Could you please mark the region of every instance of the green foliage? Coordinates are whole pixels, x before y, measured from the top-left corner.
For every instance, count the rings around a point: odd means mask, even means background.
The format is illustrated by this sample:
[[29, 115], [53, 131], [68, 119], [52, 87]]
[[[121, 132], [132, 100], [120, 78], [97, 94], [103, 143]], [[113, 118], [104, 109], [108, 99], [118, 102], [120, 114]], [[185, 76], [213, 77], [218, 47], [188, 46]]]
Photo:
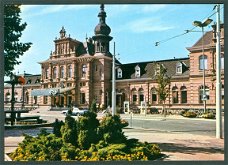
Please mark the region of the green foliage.
[[122, 128], [126, 127], [126, 122], [121, 121], [120, 116], [107, 116], [103, 118], [100, 124], [96, 118], [96, 114], [92, 112], [88, 112], [85, 116], [79, 118], [79, 122], [77, 122], [70, 116], [65, 117], [65, 123], [62, 125], [59, 133], [60, 122], [56, 121], [56, 129], [55, 133], [61, 137], [58, 137], [54, 134], [47, 133], [46, 129], [41, 129], [41, 130], [37, 137], [34, 137], [26, 135], [22, 143], [21, 142], [15, 152], [11, 153], [10, 156], [13, 160], [20, 161], [24, 160], [43, 161], [49, 161], [47, 160], [56, 161], [68, 161], [72, 160], [85, 161], [96, 161], [125, 160], [131, 161], [132, 160], [152, 160], [157, 158], [161, 156], [160, 148], [156, 145], [145, 143], [138, 142], [138, 139], [128, 139], [123, 135]]
[[60, 150], [63, 144], [63, 143], [62, 139], [58, 138], [53, 134], [51, 134], [45, 135], [41, 133], [38, 137], [25, 136], [25, 138], [22, 143], [20, 143], [18, 148], [12, 153], [11, 152], [10, 156], [13, 160], [20, 161], [24, 160], [31, 161], [36, 161], [34, 160], [43, 161], [48, 161], [48, 160], [52, 161], [57, 160], [61, 160], [61, 157]]
[[96, 102], [95, 98], [92, 102], [91, 106], [90, 107], [90, 111], [95, 112], [96, 114], [97, 111]]
[[167, 75], [167, 70], [163, 65], [159, 64], [157, 64], [157, 72], [156, 77], [158, 85], [157, 91], [159, 96], [159, 100], [163, 102], [164, 104], [164, 102], [168, 96], [170, 88], [169, 90], [169, 88], [171, 77]]
[[77, 144], [78, 131], [77, 130], [77, 123], [74, 118], [70, 116], [66, 116], [65, 120], [65, 124], [61, 127], [60, 132], [62, 136], [63, 141], [67, 143], [71, 143], [71, 144], [76, 146]]
[[62, 137], [61, 131], [60, 131], [62, 126], [64, 125], [63, 121], [58, 121], [60, 120], [56, 119], [54, 124], [53, 125], [53, 132], [56, 136], [57, 137]]
[[115, 116], [107, 115], [106, 117], [101, 120], [99, 128], [99, 134], [102, 140], [103, 139], [105, 142], [110, 143], [121, 143], [126, 141], [126, 137], [124, 135], [122, 131], [122, 128], [126, 127], [126, 122], [122, 123], [120, 116], [116, 115]]
[[194, 112], [192, 111], [188, 111], [183, 114], [184, 117], [194, 118], [198, 115]]
[[32, 43], [25, 43], [19, 42], [20, 38], [22, 35], [22, 31], [24, 31], [27, 25], [26, 23], [21, 23], [20, 13], [21, 13], [20, 9], [20, 5], [4, 5], [4, 47], [5, 69], [5, 73], [6, 77], [11, 75], [15, 65], [17, 65], [21, 63], [21, 62], [17, 60], [30, 48]]
[[207, 119], [215, 119], [215, 114], [213, 113], [205, 113], [200, 116], [201, 117]]
[[79, 122], [78, 125], [79, 129], [78, 144], [82, 149], [88, 149], [92, 143], [97, 143], [99, 139], [98, 138], [97, 129], [99, 125], [99, 122], [97, 118], [95, 117], [97, 116], [94, 112], [90, 111], [83, 116], [79, 118]]

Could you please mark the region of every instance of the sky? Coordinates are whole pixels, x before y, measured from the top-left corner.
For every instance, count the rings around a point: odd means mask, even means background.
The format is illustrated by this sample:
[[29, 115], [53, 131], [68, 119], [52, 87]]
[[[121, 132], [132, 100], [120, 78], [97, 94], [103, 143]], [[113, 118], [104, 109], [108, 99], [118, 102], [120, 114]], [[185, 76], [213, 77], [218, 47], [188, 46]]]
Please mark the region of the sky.
[[[116, 49], [115, 50], [117, 57], [122, 64], [130, 63], [159, 60], [188, 57], [189, 53], [186, 48], [194, 45], [202, 35], [200, 28], [195, 28], [194, 30], [199, 32], [193, 32], [182, 35], [181, 34], [194, 27], [192, 23], [196, 20], [203, 21], [210, 16], [213, 21], [212, 25], [216, 20], [215, 10], [213, 10], [214, 4], [134, 4], [114, 4], [116, 5], [105, 4], [105, 10], [107, 15], [106, 22], [111, 28], [110, 35], [114, 38], [110, 43], [110, 52], [114, 53], [113, 46], [115, 41]], [[95, 4], [93, 5], [21, 5], [21, 14], [22, 22], [27, 22], [27, 26], [23, 33], [21, 40], [23, 42], [33, 42], [32, 47], [19, 59], [22, 63], [15, 67], [15, 73], [23, 74], [24, 72], [32, 74], [41, 74], [41, 69], [40, 62], [48, 59], [51, 51], [54, 51], [54, 41], [57, 36], [59, 39], [59, 32], [64, 25], [67, 35], [70, 35], [74, 39], [84, 42], [86, 37], [92, 37], [94, 34], [94, 27], [98, 24], [99, 20], [97, 16], [100, 10], [100, 4]], [[221, 6], [221, 21], [224, 22], [223, 10], [223, 6]], [[211, 26], [204, 27], [206, 32], [212, 30]], [[155, 47], [155, 43], [161, 41], [159, 45]]]

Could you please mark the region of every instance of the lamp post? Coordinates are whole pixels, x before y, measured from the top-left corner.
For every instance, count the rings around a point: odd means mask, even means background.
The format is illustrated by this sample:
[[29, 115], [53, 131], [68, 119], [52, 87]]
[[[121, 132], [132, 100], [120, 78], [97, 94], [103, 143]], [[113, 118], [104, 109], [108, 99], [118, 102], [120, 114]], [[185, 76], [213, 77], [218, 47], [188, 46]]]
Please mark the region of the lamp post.
[[204, 27], [208, 26], [212, 21], [212, 19], [207, 18], [206, 20], [202, 22], [200, 21], [194, 21], [193, 24], [194, 26], [199, 27], [202, 29], [202, 47], [203, 63], [203, 94], [202, 99], [204, 103], [204, 114], [206, 111], [206, 98], [207, 100], [205, 89], [205, 62], [204, 47]]
[[216, 35], [216, 138], [221, 139], [222, 137], [222, 123], [221, 106], [221, 54], [220, 37], [220, 6], [221, 5], [217, 4], [217, 18]]
[[115, 41], [114, 43], [114, 51], [113, 58], [112, 63], [113, 61], [112, 66], [112, 115], [113, 117], [116, 113], [116, 91], [115, 76]]

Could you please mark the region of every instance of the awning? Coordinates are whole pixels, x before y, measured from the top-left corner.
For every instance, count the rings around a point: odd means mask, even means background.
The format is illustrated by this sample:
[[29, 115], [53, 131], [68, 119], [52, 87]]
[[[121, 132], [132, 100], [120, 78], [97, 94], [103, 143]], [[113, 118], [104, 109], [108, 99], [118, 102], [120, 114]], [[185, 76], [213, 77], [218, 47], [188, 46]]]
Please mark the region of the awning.
[[57, 88], [41, 89], [35, 89], [31, 91], [31, 96], [52, 96], [56, 95], [55, 96], [60, 94], [63, 93], [68, 92], [66, 91], [71, 91], [71, 90], [75, 88], [73, 87], [68, 87], [66, 88]]

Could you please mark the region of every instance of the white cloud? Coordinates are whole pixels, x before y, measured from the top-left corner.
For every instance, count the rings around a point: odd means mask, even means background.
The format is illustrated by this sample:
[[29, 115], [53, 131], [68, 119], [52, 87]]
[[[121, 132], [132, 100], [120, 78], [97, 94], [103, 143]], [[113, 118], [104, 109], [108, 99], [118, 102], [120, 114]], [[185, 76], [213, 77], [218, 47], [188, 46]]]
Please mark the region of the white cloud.
[[120, 27], [119, 30], [123, 31], [124, 30], [129, 30], [136, 33], [153, 32], [159, 32], [169, 30], [174, 28], [173, 26], [167, 25], [166, 25], [157, 18], [143, 18], [145, 19], [141, 19], [135, 20], [126, 24], [127, 25], [123, 25], [121, 29]]
[[95, 5], [22, 5], [21, 9], [25, 16], [30, 16], [28, 17], [44, 15], [49, 14], [71, 10], [76, 10], [87, 9], [92, 7]]

